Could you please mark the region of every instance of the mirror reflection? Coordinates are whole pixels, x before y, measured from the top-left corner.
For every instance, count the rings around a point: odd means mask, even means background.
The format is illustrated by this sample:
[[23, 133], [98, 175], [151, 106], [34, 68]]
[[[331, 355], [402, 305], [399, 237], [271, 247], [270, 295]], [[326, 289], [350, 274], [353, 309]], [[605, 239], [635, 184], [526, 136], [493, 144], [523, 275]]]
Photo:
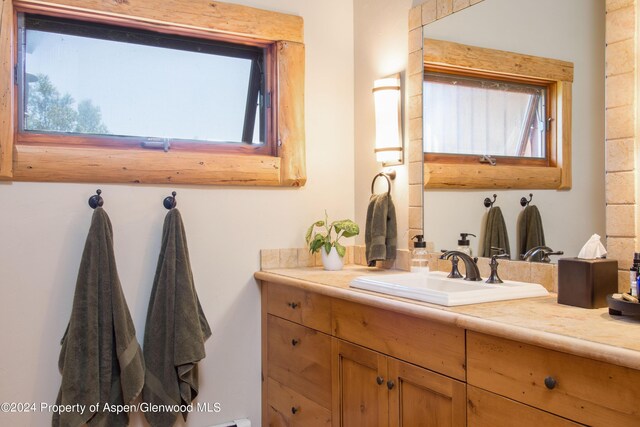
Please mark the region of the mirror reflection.
[[[455, 188], [433, 189], [427, 183], [424, 195], [424, 239], [434, 243], [434, 250], [453, 249], [467, 245], [474, 256], [490, 255], [491, 247], [507, 247], [511, 259], [520, 259], [524, 253], [532, 260], [556, 260], [555, 252], [564, 250], [564, 256], [576, 256], [584, 243], [595, 233], [605, 237], [604, 138], [604, 44], [605, 7], [603, 2], [595, 0], [486, 0], [424, 26], [425, 52], [430, 39], [547, 58], [573, 63], [572, 110], [570, 118], [572, 138], [572, 177], [570, 188], [565, 190], [545, 189], [521, 179], [515, 179], [511, 189], [496, 189], [488, 185], [486, 189]], [[473, 102], [483, 103], [474, 113], [461, 106], [461, 93], [450, 95], [449, 104], [431, 87], [423, 86], [424, 118], [430, 117], [423, 127], [425, 153], [425, 171], [436, 154], [426, 147], [439, 146], [441, 152], [450, 155], [460, 147], [482, 146], [481, 151], [470, 151], [478, 162], [477, 154], [494, 144], [496, 137], [484, 127], [461, 131], [456, 124], [462, 118], [473, 123], [474, 117], [487, 113], [490, 102], [499, 105], [491, 110], [499, 122], [520, 120], [520, 126], [513, 124], [511, 132], [515, 152], [529, 153], [531, 158], [546, 144], [541, 141], [546, 113], [535, 90], [520, 90], [527, 102], [505, 95], [498, 101], [487, 101], [492, 95], [473, 95]], [[473, 176], [465, 176], [464, 166], [460, 171], [460, 182], [473, 182]], [[499, 168], [501, 152], [482, 152], [489, 155], [487, 161], [497, 158]], [[477, 84], [464, 80], [460, 85], [462, 93]], [[440, 86], [454, 86], [441, 78], [437, 81]], [[505, 226], [490, 226], [501, 217]], [[485, 207], [485, 197], [494, 204]], [[521, 205], [521, 199], [530, 200], [527, 205]], [[537, 248], [537, 252], [526, 254], [527, 250]]]

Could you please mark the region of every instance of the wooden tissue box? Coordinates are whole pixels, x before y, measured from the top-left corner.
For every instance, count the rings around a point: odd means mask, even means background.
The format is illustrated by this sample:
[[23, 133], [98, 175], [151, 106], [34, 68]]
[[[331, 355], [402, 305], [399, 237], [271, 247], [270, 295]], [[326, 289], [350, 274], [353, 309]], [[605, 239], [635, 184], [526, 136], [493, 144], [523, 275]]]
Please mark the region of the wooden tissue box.
[[618, 264], [616, 260], [596, 259], [591, 260], [575, 258], [564, 258], [558, 260], [558, 303], [585, 308], [598, 308], [607, 307], [606, 294], [618, 293]]

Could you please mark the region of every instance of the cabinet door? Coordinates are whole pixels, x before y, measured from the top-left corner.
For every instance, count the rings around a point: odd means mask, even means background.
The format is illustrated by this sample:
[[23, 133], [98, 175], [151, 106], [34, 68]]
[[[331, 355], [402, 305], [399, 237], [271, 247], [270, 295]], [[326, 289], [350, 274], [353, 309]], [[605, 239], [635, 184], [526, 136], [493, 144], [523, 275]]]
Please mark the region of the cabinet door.
[[373, 351], [333, 338], [332, 345], [333, 375], [333, 401], [334, 427], [340, 426], [347, 427], [363, 426], [370, 427], [383, 427], [388, 425], [388, 393], [386, 373], [386, 357]]
[[389, 423], [391, 427], [461, 427], [466, 425], [466, 387], [464, 383], [433, 372], [389, 357], [388, 364], [388, 378], [390, 388], [389, 407]]

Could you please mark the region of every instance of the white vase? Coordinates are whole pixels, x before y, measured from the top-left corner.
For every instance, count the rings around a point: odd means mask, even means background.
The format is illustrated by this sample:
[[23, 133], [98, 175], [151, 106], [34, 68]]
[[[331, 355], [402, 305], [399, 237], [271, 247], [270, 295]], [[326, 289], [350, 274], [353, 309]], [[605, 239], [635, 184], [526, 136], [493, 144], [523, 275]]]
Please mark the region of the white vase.
[[342, 270], [343, 266], [343, 259], [338, 253], [335, 247], [332, 247], [329, 253], [327, 255], [325, 248], [321, 248], [321, 253], [323, 265], [325, 270], [334, 271]]

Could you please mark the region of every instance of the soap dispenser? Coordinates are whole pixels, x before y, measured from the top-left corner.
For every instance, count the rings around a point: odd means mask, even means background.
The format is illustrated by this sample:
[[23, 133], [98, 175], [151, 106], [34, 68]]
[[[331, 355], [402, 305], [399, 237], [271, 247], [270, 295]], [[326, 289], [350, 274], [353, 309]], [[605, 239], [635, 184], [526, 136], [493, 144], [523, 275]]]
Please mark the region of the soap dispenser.
[[470, 243], [467, 237], [470, 236], [476, 237], [476, 235], [471, 233], [460, 233], [460, 238], [458, 241], [458, 245], [457, 250], [466, 254], [470, 256], [472, 256], [472, 252], [470, 247]]
[[417, 235], [412, 238], [414, 241], [414, 248], [412, 252], [411, 258], [411, 262], [410, 271], [414, 273], [420, 273], [425, 274], [429, 273], [428, 253], [426, 249], [426, 243], [423, 235]]

